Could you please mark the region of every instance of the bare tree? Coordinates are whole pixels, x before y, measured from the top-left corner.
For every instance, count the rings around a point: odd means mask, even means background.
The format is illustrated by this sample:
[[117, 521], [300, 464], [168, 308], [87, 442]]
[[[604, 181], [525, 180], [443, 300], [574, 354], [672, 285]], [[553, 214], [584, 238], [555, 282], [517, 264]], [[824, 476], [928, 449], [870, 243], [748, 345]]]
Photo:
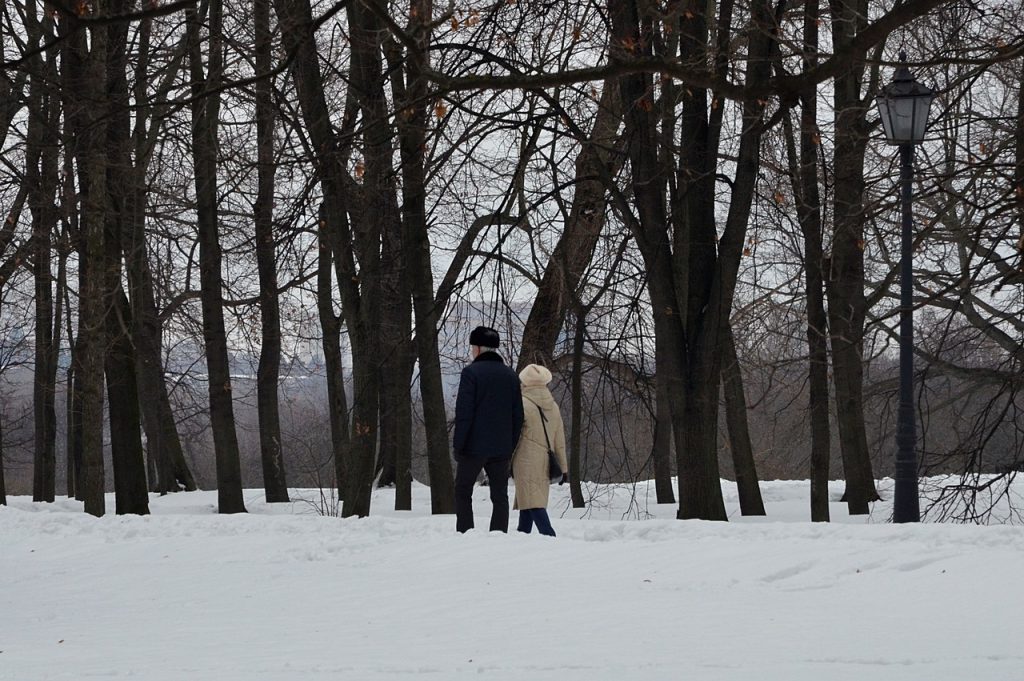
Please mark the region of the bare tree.
[[217, 461], [218, 508], [221, 513], [245, 512], [243, 497], [238, 443], [235, 424], [224, 315], [222, 284], [222, 254], [219, 235], [217, 170], [218, 128], [220, 98], [217, 91], [222, 78], [223, 56], [223, 4], [221, 0], [212, 0], [208, 6], [209, 35], [205, 68], [200, 37], [200, 18], [196, 9], [187, 10], [188, 21], [190, 82], [192, 90], [192, 144], [200, 251], [200, 274], [202, 294], [203, 332], [208, 373], [210, 415]]
[[[81, 450], [80, 475], [76, 475], [76, 492], [82, 496], [86, 513], [98, 516], [105, 514], [105, 475], [103, 453], [103, 371], [107, 340], [103, 292], [104, 232], [106, 224], [107, 178], [108, 162], [106, 148], [109, 104], [106, 94], [106, 65], [108, 57], [107, 27], [102, 25], [80, 30], [73, 17], [61, 22], [61, 29], [66, 31], [62, 64], [68, 75], [64, 92], [67, 124], [77, 143], [74, 150], [81, 198], [78, 241], [79, 263], [79, 308], [76, 352], [78, 364], [76, 375], [81, 417], [77, 442]], [[102, 17], [109, 11], [108, 3], [96, 2], [96, 13]], [[90, 37], [86, 43], [86, 29]]]
[[[103, 237], [103, 261], [96, 264], [102, 268], [103, 304], [107, 345], [104, 359], [115, 495], [116, 513], [148, 514], [148, 488], [141, 434], [140, 402], [136, 378], [135, 350], [131, 340], [130, 305], [121, 285], [123, 241], [131, 226], [134, 211], [131, 204], [135, 198], [132, 174], [129, 93], [127, 78], [128, 57], [127, 52], [128, 25], [116, 23], [107, 28], [106, 92], [109, 99], [109, 114], [106, 132], [108, 198]], [[123, 15], [131, 9], [132, 0], [111, 0], [110, 11], [116, 15]]]
[[[61, 102], [51, 86], [56, 80], [56, 51], [45, 54], [37, 54], [29, 61], [28, 134], [26, 142], [26, 181], [29, 187], [28, 203], [32, 214], [33, 264], [36, 306], [35, 323], [36, 356], [34, 386], [35, 459], [33, 493], [33, 500], [52, 502], [55, 496], [56, 436], [56, 420], [54, 397], [56, 380], [57, 344], [54, 338], [53, 282], [51, 266], [51, 241], [57, 222], [55, 199], [58, 179], [58, 148], [50, 132], [59, 128]], [[53, 21], [30, 0], [25, 7], [26, 28], [31, 49], [53, 39]]]
[[[278, 394], [281, 354], [280, 310], [275, 249], [276, 243], [273, 228], [275, 172], [274, 153], [274, 133], [275, 121], [272, 94], [272, 81], [269, 75], [256, 81], [256, 105], [258, 193], [254, 207], [256, 248], [260, 283], [260, 301], [262, 340], [257, 378], [261, 457], [266, 500], [271, 503], [289, 501], [282, 450]], [[255, 65], [257, 73], [268, 74], [272, 68], [272, 51], [270, 17], [270, 0], [253, 0], [253, 18], [255, 25]]]

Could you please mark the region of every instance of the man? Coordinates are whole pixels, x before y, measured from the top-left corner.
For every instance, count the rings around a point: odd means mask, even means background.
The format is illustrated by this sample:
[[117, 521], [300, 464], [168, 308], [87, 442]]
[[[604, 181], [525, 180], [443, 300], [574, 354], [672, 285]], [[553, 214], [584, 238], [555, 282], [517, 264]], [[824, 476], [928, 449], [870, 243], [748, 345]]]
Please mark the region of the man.
[[492, 504], [490, 531], [507, 532], [509, 520], [508, 479], [510, 460], [518, 442], [524, 418], [519, 377], [496, 352], [501, 341], [495, 329], [480, 326], [473, 330], [470, 337], [472, 363], [462, 371], [456, 403], [454, 450], [457, 466], [455, 485], [457, 531], [463, 533], [474, 527], [472, 496], [474, 486], [481, 469], [487, 473]]

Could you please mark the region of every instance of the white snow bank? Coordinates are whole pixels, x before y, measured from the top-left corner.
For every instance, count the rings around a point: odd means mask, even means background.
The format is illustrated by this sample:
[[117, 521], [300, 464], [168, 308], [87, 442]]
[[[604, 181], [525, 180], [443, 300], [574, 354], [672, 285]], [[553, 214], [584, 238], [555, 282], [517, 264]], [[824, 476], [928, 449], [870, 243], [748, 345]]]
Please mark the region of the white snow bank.
[[[1018, 625], [1024, 608], [1024, 530], [1014, 526], [890, 525], [882, 503], [870, 517], [851, 518], [834, 502], [832, 525], [808, 523], [806, 483], [764, 483], [769, 518], [731, 523], [673, 520], [675, 507], [655, 505], [646, 487], [597, 489], [591, 509], [565, 512], [567, 489], [552, 494], [557, 538], [481, 533], [455, 534], [453, 517], [429, 517], [428, 490], [416, 487], [413, 512], [392, 512], [393, 491], [377, 491], [372, 518], [343, 520], [317, 516], [305, 502], [268, 507], [258, 491], [246, 491], [249, 515], [217, 516], [213, 491], [151, 498], [153, 516], [90, 518], [72, 500], [43, 505], [18, 497], [0, 511], [0, 679], [7, 681], [79, 680], [112, 677], [145, 681], [357, 681], [395, 678], [619, 681], [636, 679], [761, 680], [1024, 680]], [[487, 527], [487, 488], [479, 488], [476, 503], [478, 527]]]

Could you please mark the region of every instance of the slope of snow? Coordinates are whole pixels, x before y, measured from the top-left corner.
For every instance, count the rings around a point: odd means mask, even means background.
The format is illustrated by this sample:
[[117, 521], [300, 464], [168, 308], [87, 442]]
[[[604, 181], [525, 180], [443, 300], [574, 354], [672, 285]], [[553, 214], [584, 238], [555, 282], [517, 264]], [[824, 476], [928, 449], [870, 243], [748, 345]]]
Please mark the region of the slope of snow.
[[[341, 520], [318, 515], [303, 501], [269, 507], [258, 490], [246, 492], [249, 515], [217, 516], [213, 491], [151, 498], [153, 516], [90, 518], [71, 500], [42, 506], [19, 496], [0, 509], [0, 679], [7, 681], [83, 680], [110, 677], [143, 681], [323, 681], [409, 678], [526, 680], [763, 679], [786, 681], [1024, 679], [1024, 654], [1018, 629], [1024, 607], [1024, 529], [1015, 526], [891, 525], [882, 502], [868, 518], [849, 518], [840, 503], [832, 504], [833, 524], [807, 523], [807, 483], [764, 483], [769, 518], [727, 523], [674, 520], [674, 506], [657, 506], [647, 486], [594, 488], [594, 504], [583, 512], [567, 508], [565, 487], [553, 493], [555, 540], [535, 535], [455, 534], [453, 517], [429, 517], [428, 490], [416, 487], [413, 512], [392, 512], [393, 491], [377, 491], [373, 518]], [[486, 488], [477, 488], [477, 526], [486, 528], [489, 511]], [[734, 490], [725, 483], [731, 510], [736, 506]]]

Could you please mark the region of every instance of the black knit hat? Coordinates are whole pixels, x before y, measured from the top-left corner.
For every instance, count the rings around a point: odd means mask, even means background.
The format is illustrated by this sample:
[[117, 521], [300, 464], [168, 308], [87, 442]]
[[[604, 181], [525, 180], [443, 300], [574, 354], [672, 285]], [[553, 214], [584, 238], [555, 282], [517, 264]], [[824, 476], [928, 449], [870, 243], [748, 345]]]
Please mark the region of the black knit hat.
[[489, 348], [498, 348], [500, 341], [499, 333], [490, 327], [478, 326], [470, 333], [470, 345], [479, 346]]

